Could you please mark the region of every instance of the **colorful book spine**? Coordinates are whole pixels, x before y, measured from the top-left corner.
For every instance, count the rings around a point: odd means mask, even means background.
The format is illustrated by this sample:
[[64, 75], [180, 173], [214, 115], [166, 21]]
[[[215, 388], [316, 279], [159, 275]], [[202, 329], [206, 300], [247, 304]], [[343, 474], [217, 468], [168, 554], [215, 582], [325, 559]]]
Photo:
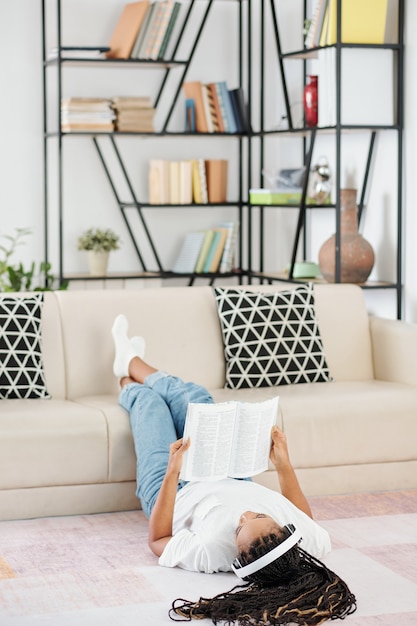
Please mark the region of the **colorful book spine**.
[[235, 251], [237, 235], [237, 230], [233, 222], [226, 222], [219, 225], [227, 229], [227, 234], [223, 252], [222, 255], [219, 268], [219, 273], [225, 273], [229, 272], [233, 269], [234, 263]]
[[214, 232], [209, 249], [206, 256], [202, 272], [205, 273], [209, 273], [216, 249], [220, 239], [221, 234], [219, 230], [215, 228]]
[[159, 55], [159, 51], [161, 47], [165, 33], [167, 29], [175, 4], [174, 0], [167, 0], [161, 3], [162, 5], [162, 9], [161, 16], [159, 21], [158, 26], [150, 53], [149, 58], [153, 60], [157, 60]]
[[216, 131], [224, 133], [225, 129], [222, 112], [220, 106], [215, 83], [208, 83], [207, 86], [210, 103], [210, 107], [214, 107], [215, 112], [214, 115], [216, 121], [215, 126], [218, 130]]
[[202, 91], [202, 83], [199, 81], [190, 81], [188, 82], [184, 82], [182, 86], [185, 94], [186, 98], [194, 100], [195, 109], [196, 127], [196, 132], [201, 132], [208, 133], [208, 127], [206, 117]]
[[152, 15], [155, 7], [155, 3], [149, 5], [143, 22], [140, 28], [135, 42], [131, 54], [131, 58], [139, 58], [140, 50], [143, 43], [146, 37], [148, 27], [149, 23], [152, 18]]
[[214, 234], [214, 230], [209, 230], [205, 232], [205, 236], [196, 265], [195, 270], [196, 273], [203, 273], [204, 269], [205, 261], [211, 245]]
[[173, 33], [174, 27], [178, 19], [181, 7], [181, 3], [175, 2], [174, 8], [171, 15], [161, 46], [157, 56], [158, 59], [162, 59], [164, 58], [171, 38]]
[[230, 100], [230, 96], [228, 91], [226, 81], [219, 81], [220, 91], [220, 97], [223, 104], [227, 122], [227, 132], [232, 133], [237, 133], [237, 128], [236, 123], [233, 112], [232, 105]]

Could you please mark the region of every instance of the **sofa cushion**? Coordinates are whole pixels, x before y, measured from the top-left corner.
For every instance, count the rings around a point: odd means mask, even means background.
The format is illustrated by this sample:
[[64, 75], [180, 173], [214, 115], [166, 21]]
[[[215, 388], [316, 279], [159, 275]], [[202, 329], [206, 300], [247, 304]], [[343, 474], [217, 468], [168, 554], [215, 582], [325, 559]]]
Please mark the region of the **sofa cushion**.
[[41, 317], [43, 305], [43, 293], [26, 297], [4, 296], [0, 297], [0, 398], [17, 399], [40, 398], [48, 398], [49, 396], [46, 386], [43, 369], [41, 345]]
[[288, 438], [291, 458], [295, 468], [309, 468], [343, 466], [378, 463], [406, 462], [416, 458], [417, 422], [416, 417], [417, 395], [417, 387], [396, 383], [371, 380], [367, 381], [335, 381], [330, 384], [319, 385], [309, 384], [283, 387], [279, 390], [283, 429]]
[[297, 288], [272, 293], [264, 292], [246, 292], [241, 289], [219, 287], [214, 289], [223, 336], [226, 365], [226, 386], [230, 388], [266, 387], [311, 382], [325, 382], [331, 380], [325, 356], [314, 309], [314, 291], [312, 285], [304, 285]]
[[109, 467], [109, 435], [107, 421], [99, 409], [61, 400], [18, 399], [1, 401], [2, 414], [0, 421], [0, 489], [9, 489], [104, 483], [108, 483]]

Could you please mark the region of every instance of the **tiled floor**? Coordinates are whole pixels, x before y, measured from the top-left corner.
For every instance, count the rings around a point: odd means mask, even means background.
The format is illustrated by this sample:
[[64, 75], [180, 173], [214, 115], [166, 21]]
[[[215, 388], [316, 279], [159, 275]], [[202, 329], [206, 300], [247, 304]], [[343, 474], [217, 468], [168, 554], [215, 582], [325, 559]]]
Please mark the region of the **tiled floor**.
[[[236, 580], [232, 574], [205, 575], [159, 567], [146, 545], [147, 522], [141, 512], [68, 517], [0, 523], [0, 626], [105, 626], [149, 624], [153, 626], [166, 626], [171, 623], [167, 614], [172, 600], [178, 597], [193, 599], [202, 595], [212, 595], [230, 588]], [[357, 597], [358, 611], [343, 622], [350, 626], [417, 626], [417, 491], [314, 498], [310, 499], [315, 517], [330, 531], [334, 550], [326, 559], [327, 565], [343, 577]]]

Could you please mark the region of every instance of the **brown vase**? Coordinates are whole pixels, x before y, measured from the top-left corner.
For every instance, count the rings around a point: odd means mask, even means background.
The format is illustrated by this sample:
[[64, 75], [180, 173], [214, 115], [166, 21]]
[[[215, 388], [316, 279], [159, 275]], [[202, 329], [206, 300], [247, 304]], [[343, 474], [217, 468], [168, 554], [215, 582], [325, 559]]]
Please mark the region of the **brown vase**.
[[[340, 193], [341, 213], [341, 235], [340, 239], [341, 251], [341, 273], [340, 282], [345, 283], [365, 283], [373, 267], [375, 258], [372, 246], [363, 237], [358, 231], [358, 210], [356, 202], [357, 189], [341, 189]], [[319, 251], [319, 264], [321, 272], [327, 282], [335, 282], [336, 238], [333, 234], [329, 239], [324, 242]]]

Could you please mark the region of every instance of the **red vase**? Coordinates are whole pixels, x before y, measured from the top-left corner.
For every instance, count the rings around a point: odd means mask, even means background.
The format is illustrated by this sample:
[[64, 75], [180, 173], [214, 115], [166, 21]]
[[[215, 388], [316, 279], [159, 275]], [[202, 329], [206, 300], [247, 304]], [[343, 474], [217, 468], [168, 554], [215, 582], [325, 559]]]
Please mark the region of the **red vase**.
[[306, 126], [311, 127], [316, 126], [318, 122], [318, 77], [311, 74], [308, 78], [308, 82], [304, 89], [303, 99], [305, 119]]

